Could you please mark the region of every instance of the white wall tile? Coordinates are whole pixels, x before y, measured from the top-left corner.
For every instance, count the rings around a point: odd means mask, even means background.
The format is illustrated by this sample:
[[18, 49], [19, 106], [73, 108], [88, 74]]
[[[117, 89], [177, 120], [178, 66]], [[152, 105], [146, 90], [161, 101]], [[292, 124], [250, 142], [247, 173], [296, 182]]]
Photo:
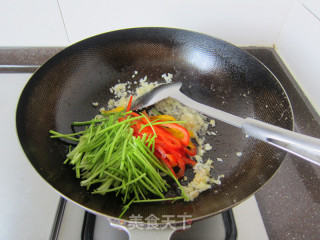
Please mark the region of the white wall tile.
[[276, 42], [276, 47], [277, 51], [304, 92], [316, 110], [320, 113], [320, 43], [320, 20], [304, 7], [299, 1], [295, 1], [291, 9], [286, 22], [283, 27], [278, 39]]
[[0, 46], [64, 46], [69, 44], [68, 40], [59, 8], [57, 0], [11, 0], [9, 1], [1, 1], [0, 14]]
[[292, 0], [271, 0], [267, 1], [247, 0], [240, 1], [236, 0], [169, 0], [156, 1], [148, 0], [122, 1], [100, 0], [93, 1], [81, 0], [58, 0], [61, 8], [69, 37], [72, 43], [97, 34], [113, 30], [133, 27], [154, 26], [174, 27], [197, 31], [209, 34], [228, 41], [234, 44], [242, 46], [250, 46], [255, 45], [272, 46], [279, 33], [287, 15]]

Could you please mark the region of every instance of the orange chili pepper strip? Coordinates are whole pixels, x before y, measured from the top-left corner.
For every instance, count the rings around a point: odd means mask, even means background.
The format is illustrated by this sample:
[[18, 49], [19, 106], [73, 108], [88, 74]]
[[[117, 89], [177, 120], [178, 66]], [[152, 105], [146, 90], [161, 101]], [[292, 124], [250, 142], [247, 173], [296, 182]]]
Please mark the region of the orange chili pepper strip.
[[177, 120], [173, 117], [169, 115], [160, 115], [156, 116], [151, 116], [150, 119], [152, 120], [156, 120], [171, 121], [175, 121]]
[[164, 127], [166, 127], [166, 129], [172, 129], [176, 131], [178, 131], [182, 134], [182, 138], [179, 138], [179, 139], [184, 146], [188, 146], [188, 145], [190, 141], [190, 137], [189, 133], [185, 128], [178, 124], [174, 123], [167, 123], [163, 124], [159, 124], [159, 126]]
[[111, 110], [107, 111], [103, 110], [101, 111], [102, 115], [104, 113], [115, 113], [123, 111], [125, 108], [123, 107], [119, 107], [115, 108]]

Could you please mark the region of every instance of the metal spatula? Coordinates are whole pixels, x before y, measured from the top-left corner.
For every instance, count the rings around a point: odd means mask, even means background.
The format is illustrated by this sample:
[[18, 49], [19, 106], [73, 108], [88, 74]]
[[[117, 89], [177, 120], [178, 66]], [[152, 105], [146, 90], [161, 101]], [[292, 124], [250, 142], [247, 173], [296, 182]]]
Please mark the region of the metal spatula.
[[318, 165], [320, 165], [320, 139], [308, 136], [284, 129], [273, 125], [250, 118], [242, 118], [220, 110], [208, 106], [197, 102], [180, 92], [182, 84], [181, 82], [176, 82], [174, 83], [161, 85], [136, 100], [132, 105], [132, 109], [136, 110], [148, 107], [166, 98], [170, 97], [175, 99], [187, 106], [206, 115], [234, 126], [242, 129], [243, 133], [260, 140], [268, 143]]

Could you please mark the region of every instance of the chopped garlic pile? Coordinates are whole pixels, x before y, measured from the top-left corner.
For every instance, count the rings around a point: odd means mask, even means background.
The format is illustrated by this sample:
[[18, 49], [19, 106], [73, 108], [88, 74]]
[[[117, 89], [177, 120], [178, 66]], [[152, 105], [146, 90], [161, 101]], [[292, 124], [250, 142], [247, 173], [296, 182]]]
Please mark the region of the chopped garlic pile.
[[[173, 75], [169, 73], [168, 74], [164, 74], [161, 76], [164, 80], [164, 83], [160, 83], [157, 81], [153, 82], [149, 82], [146, 80], [148, 80], [147, 76], [146, 76], [138, 81], [128, 81], [125, 83], [119, 83], [114, 86], [110, 88], [110, 92], [115, 95], [115, 99], [110, 99], [108, 103], [108, 108], [109, 110], [120, 106], [124, 107], [127, 105], [130, 95], [133, 95], [133, 101], [135, 100], [146, 93], [150, 91], [154, 88], [162, 84], [167, 83], [171, 83]], [[132, 85], [136, 85], [137, 87], [135, 91], [130, 90]], [[132, 74], [132, 78], [135, 78], [139, 71], [135, 71], [133, 76]], [[103, 110], [105, 109], [100, 109]]]
[[178, 120], [182, 120], [187, 122], [185, 123], [181, 123], [181, 125], [185, 127], [185, 128], [194, 132], [196, 139], [198, 135], [202, 135], [207, 131], [209, 124], [206, 117], [198, 112], [190, 108], [185, 106], [176, 100], [172, 98], [168, 98], [156, 104], [155, 103], [155, 108], [157, 111], [162, 113], [166, 115], [170, 115], [177, 119]]
[[218, 179], [210, 178], [210, 169], [213, 168], [212, 163], [213, 161], [209, 158], [205, 164], [199, 162], [195, 165], [194, 169], [195, 175], [194, 179], [186, 186], [182, 186], [186, 194], [189, 199], [189, 201], [193, 201], [200, 193], [206, 190], [211, 188], [211, 183], [216, 183], [214, 184], [220, 185], [221, 183], [220, 178], [224, 177], [224, 175], [220, 175], [219, 174]]

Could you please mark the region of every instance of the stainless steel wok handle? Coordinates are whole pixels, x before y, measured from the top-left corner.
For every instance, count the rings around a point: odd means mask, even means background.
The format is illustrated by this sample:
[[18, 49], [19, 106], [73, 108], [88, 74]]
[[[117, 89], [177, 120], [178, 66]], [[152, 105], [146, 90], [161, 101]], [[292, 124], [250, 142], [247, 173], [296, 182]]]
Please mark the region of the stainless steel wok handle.
[[243, 122], [242, 131], [246, 134], [260, 140], [271, 144], [287, 151], [318, 165], [320, 165], [320, 139], [304, 135], [291, 131], [269, 124], [254, 119], [248, 118]]
[[161, 229], [160, 229], [153, 227], [149, 229], [144, 227], [130, 227], [126, 225], [110, 220], [110, 224], [111, 226], [126, 231], [129, 236], [129, 240], [151, 240], [149, 239], [156, 240], [170, 240], [170, 238], [175, 231], [184, 230], [185, 230], [191, 227], [191, 225], [176, 226], [172, 227], [174, 228], [168, 227]]

